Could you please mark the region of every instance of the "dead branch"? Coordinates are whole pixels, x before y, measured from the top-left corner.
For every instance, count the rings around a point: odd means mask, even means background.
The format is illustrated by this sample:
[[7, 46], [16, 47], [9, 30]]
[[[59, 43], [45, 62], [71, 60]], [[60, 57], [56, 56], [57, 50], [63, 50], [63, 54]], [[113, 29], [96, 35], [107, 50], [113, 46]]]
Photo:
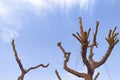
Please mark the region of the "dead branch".
[[38, 65], [33, 67], [31, 67], [25, 71], [28, 72], [31, 70], [41, 67], [45, 68], [49, 66], [49, 64], [45, 65], [41, 64]]
[[64, 69], [69, 72], [73, 74], [74, 75], [78, 76], [79, 77], [83, 77], [84, 78], [86, 74], [85, 73], [81, 73], [69, 68], [67, 65], [67, 64], [69, 60], [71, 52], [70, 54], [70, 52], [66, 52], [62, 46], [60, 41], [59, 43], [57, 43], [58, 46], [62, 51], [64, 55], [65, 60], [64, 61]]
[[19, 58], [17, 52], [15, 48], [14, 40], [12, 40], [12, 46], [16, 60], [19, 66], [19, 68], [20, 68], [22, 73], [25, 73], [26, 71], [23, 66], [20, 59]]
[[108, 36], [109, 37], [105, 38], [109, 45], [109, 46], [113, 47], [120, 41], [117, 39], [117, 35], [120, 33], [115, 33], [115, 32], [117, 28], [116, 26], [114, 29], [115, 30], [109, 30]]
[[46, 68], [50, 65], [48, 64], [46, 65], [40, 64], [34, 67], [31, 67], [26, 70], [23, 66], [21, 61], [18, 56], [15, 46], [14, 42], [14, 38], [12, 41], [12, 46], [15, 57], [16, 60], [18, 65], [19, 65], [20, 71], [21, 69], [21, 74], [18, 78], [17, 80], [23, 80], [26, 73], [27, 73], [31, 70], [41, 67]]
[[115, 31], [117, 27], [115, 27], [114, 30], [109, 30], [108, 37], [104, 39], [108, 40], [107, 41], [109, 45], [107, 52], [106, 52], [104, 57], [98, 62], [95, 62], [95, 68], [96, 68], [105, 63], [106, 59], [107, 60], [111, 53], [114, 47], [119, 41], [119, 39], [117, 39], [117, 35], [120, 33], [115, 33]]
[[83, 18], [79, 17], [80, 29], [80, 34], [82, 34], [84, 30], [83, 31], [82, 19]]
[[55, 72], [59, 80], [62, 80], [60, 76], [58, 71], [56, 69]]
[[94, 54], [93, 55], [93, 50], [94, 46], [98, 47], [97, 44], [96, 38], [97, 36], [99, 23], [97, 20], [96, 25], [96, 29], [93, 37], [93, 41], [91, 45], [90, 46], [90, 52], [89, 57], [88, 57], [90, 62], [92, 63], [92, 67], [93, 67], [95, 62], [94, 62], [93, 58], [92, 58]]
[[101, 73], [97, 73], [94, 79], [95, 80], [97, 79], [100, 74]]

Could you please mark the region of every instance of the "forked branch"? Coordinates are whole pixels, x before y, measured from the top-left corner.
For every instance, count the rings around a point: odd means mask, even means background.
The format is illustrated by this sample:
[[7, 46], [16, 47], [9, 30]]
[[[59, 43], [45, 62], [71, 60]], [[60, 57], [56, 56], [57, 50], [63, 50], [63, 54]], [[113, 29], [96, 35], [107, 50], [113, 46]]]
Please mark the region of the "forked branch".
[[95, 62], [95, 66], [96, 68], [105, 63], [106, 59], [107, 60], [111, 53], [114, 47], [119, 41], [119, 39], [117, 39], [117, 35], [120, 34], [115, 32], [117, 27], [116, 26], [113, 30], [109, 30], [108, 37], [104, 39], [108, 40], [107, 41], [109, 45], [108, 49], [105, 55], [99, 62]]
[[21, 60], [19, 58], [15, 47], [14, 40], [12, 40], [12, 46], [15, 57], [16, 60], [18, 65], [19, 65], [20, 71], [21, 69], [21, 74], [18, 78], [17, 80], [23, 80], [26, 73], [27, 73], [31, 70], [41, 67], [46, 68], [50, 65], [48, 64], [46, 65], [40, 64], [36, 66], [28, 68], [27, 71], [23, 66]]
[[117, 39], [117, 35], [120, 33], [115, 33], [115, 32], [117, 28], [116, 26], [114, 29], [115, 30], [109, 30], [108, 37], [104, 39], [108, 40], [107, 41], [109, 45], [109, 46], [114, 47], [114, 45], [118, 43], [120, 41]]
[[76, 32], [76, 34], [73, 33], [72, 35], [83, 45], [86, 45], [87, 46], [89, 42], [88, 41], [89, 35], [91, 30], [90, 27], [88, 31], [84, 31], [83, 28], [82, 22], [82, 18], [81, 17], [79, 18], [80, 22], [79, 20], [80, 26], [80, 33]]

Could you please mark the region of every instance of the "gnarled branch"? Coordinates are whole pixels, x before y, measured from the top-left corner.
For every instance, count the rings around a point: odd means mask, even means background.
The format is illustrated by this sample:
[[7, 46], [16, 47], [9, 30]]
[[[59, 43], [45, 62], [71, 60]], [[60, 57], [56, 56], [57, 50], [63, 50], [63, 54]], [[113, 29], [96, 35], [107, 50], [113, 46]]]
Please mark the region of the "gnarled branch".
[[74, 70], [68, 67], [67, 64], [69, 60], [71, 52], [70, 54], [70, 52], [66, 52], [62, 46], [60, 41], [58, 44], [57, 42], [57, 45], [62, 51], [64, 55], [65, 60], [64, 61], [64, 69], [69, 72], [72, 73], [72, 74], [77, 76], [80, 77], [84, 78], [86, 74], [85, 73], [81, 73]]

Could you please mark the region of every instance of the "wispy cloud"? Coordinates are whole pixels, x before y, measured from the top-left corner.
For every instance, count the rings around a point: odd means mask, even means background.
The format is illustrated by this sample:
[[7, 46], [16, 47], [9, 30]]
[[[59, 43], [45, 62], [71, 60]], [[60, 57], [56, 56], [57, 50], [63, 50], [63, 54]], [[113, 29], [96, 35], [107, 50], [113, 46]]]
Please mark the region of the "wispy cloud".
[[6, 27], [2, 29], [2, 33], [0, 34], [1, 40], [5, 40], [3, 41], [8, 42], [12, 39], [14, 39], [12, 38], [18, 36], [18, 32], [16, 30], [12, 30], [8, 28], [7, 29]]
[[95, 0], [9, 0], [11, 1], [5, 0], [0, 0], [0, 31], [3, 33], [0, 33], [0, 39], [6, 42], [8, 42], [13, 38], [17, 37], [19, 35], [18, 31], [20, 30], [20, 27], [22, 27], [22, 22], [20, 21], [22, 21], [20, 17], [20, 16], [24, 14], [20, 14], [23, 13], [27, 10], [28, 11], [32, 11], [33, 13], [38, 15], [39, 17], [42, 14], [51, 12], [52, 11], [56, 11], [56, 9], [59, 10], [63, 11], [65, 10], [69, 11], [71, 9], [75, 6], [78, 5], [81, 10], [89, 10], [89, 8], [92, 9], [95, 3]]
[[77, 5], [81, 8], [79, 9], [86, 10], [90, 10], [91, 8], [91, 11], [94, 5], [96, 0], [22, 0], [20, 1], [16, 1], [20, 3], [21, 2], [22, 3], [26, 3], [30, 5], [28, 6], [30, 6], [35, 10], [39, 12], [40, 12], [40, 10], [48, 11], [49, 10], [54, 10], [59, 8], [63, 10], [61, 11], [68, 10], [69, 11], [71, 9], [75, 6]]
[[[7, 14], [8, 10], [6, 6], [2, 4], [0, 4], [0, 16], [3, 16]], [[1, 2], [0, 1], [0, 3], [1, 3]]]
[[15, 16], [15, 13], [12, 7], [13, 6], [11, 6], [7, 4], [2, 1], [0, 1], [0, 33], [1, 31], [0, 36], [0, 40], [6, 42], [12, 41], [10, 40], [18, 36], [18, 29], [20, 29], [21, 25], [19, 18], [18, 19], [16, 14]]

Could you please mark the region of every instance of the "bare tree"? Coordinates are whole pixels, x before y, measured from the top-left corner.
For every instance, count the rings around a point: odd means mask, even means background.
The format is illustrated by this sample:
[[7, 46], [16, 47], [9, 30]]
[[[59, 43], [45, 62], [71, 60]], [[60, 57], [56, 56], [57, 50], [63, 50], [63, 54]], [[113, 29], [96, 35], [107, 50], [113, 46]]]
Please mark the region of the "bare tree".
[[46, 68], [50, 65], [49, 64], [45, 65], [41, 64], [37, 65], [38, 66], [31, 67], [27, 69], [24, 68], [22, 63], [18, 56], [17, 52], [15, 47], [14, 40], [12, 40], [12, 46], [14, 53], [15, 58], [18, 65], [21, 71], [21, 75], [19, 76], [17, 80], [24, 80], [24, 78], [25, 74], [29, 72], [31, 70], [36, 69], [40, 67]]
[[[90, 30], [90, 27], [88, 31], [84, 31], [83, 28], [82, 22], [82, 18], [80, 16], [79, 20], [80, 18], [79, 24], [80, 22], [80, 30], [79, 34], [78, 32], [75, 34], [72, 35], [80, 42], [81, 46], [81, 57], [83, 62], [87, 69], [87, 72], [85, 73], [79, 72], [74, 70], [70, 68], [69, 68], [67, 64], [68, 64], [70, 58], [71, 52], [66, 52], [64, 48], [62, 46], [61, 42], [57, 43], [57, 45], [62, 51], [65, 59], [64, 62], [64, 69], [70, 73], [76, 76], [84, 79], [85, 80], [96, 80], [100, 73], [97, 73], [95, 77], [93, 79], [93, 75], [95, 71], [95, 69], [99, 67], [104, 64], [110, 55], [114, 47], [119, 41], [117, 38], [117, 35], [120, 34], [115, 32], [117, 27], [116, 26], [113, 30], [109, 30], [108, 36], [105, 38], [109, 45], [107, 50], [105, 54], [101, 60], [99, 61], [95, 61], [93, 58], [94, 52], [93, 54], [93, 49], [94, 47], [98, 47], [96, 39], [98, 31], [99, 22], [97, 20], [96, 25], [96, 29], [94, 34], [92, 43], [90, 45], [90, 41], [88, 40], [91, 29]], [[88, 47], [90, 51], [89, 56], [85, 55], [87, 54]]]

